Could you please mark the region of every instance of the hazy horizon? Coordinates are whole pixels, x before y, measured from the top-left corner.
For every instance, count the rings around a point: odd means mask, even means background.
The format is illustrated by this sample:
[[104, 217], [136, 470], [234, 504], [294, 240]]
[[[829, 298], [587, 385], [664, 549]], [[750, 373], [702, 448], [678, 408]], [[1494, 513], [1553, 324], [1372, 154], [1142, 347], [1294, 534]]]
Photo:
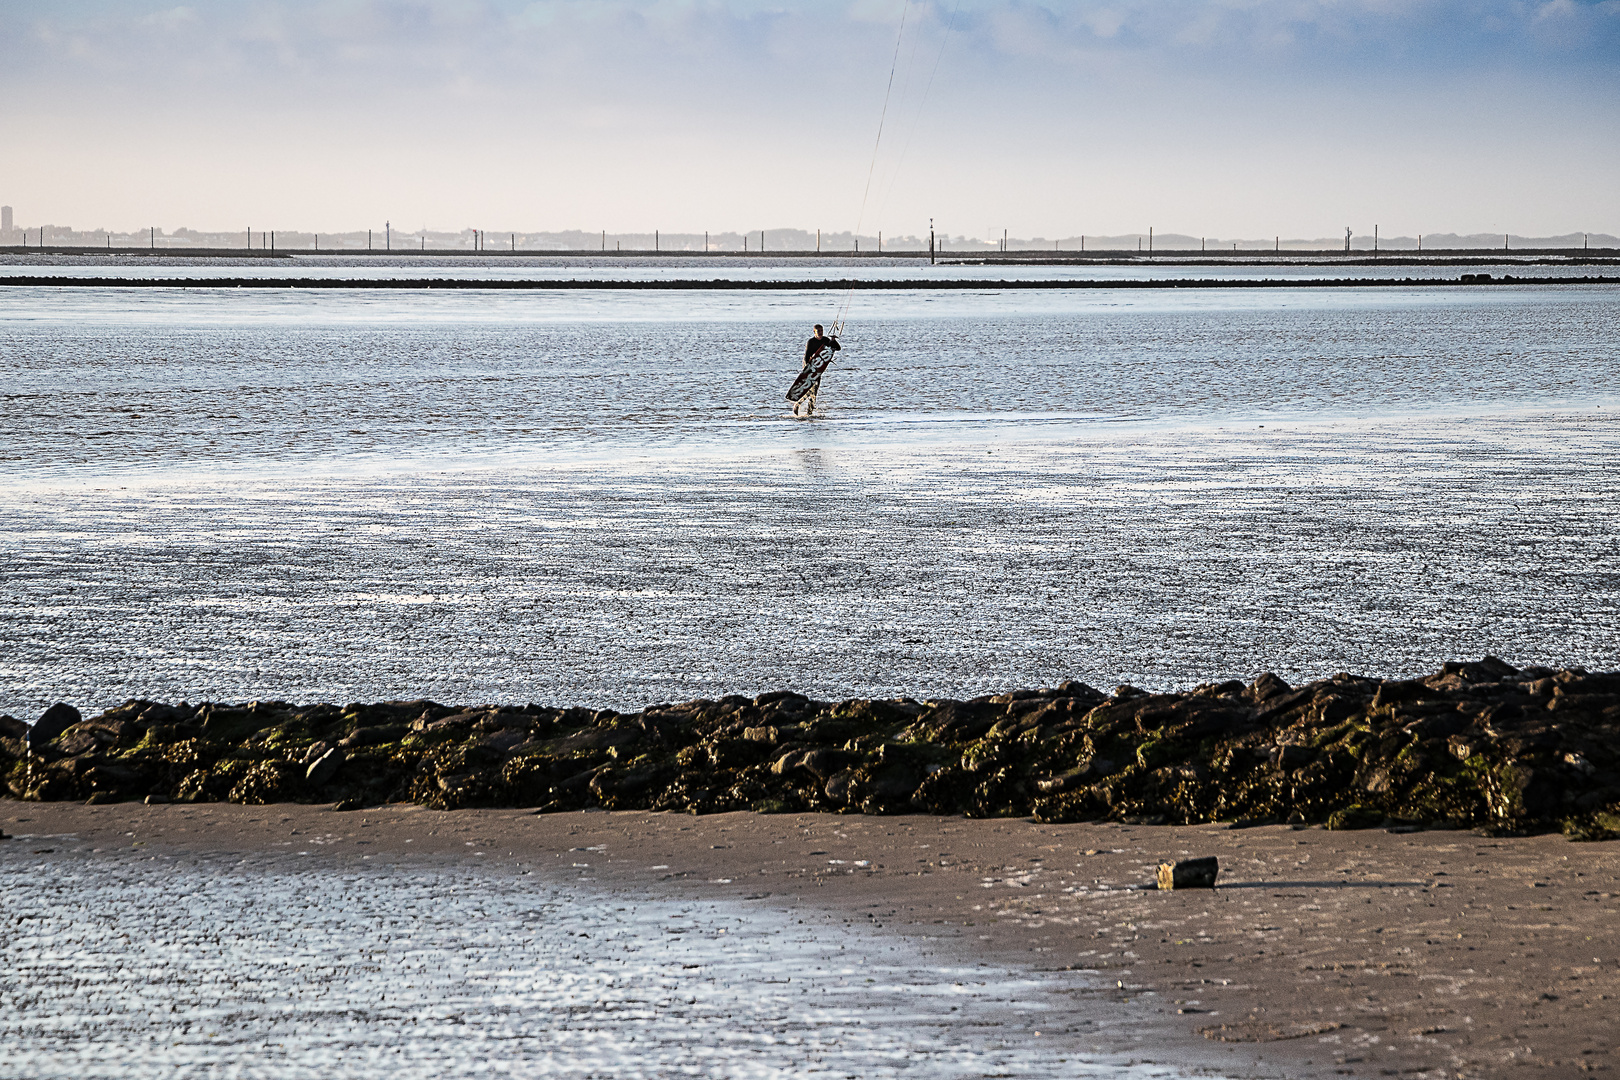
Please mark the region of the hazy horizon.
[[[56, 223], [128, 233], [154, 225], [226, 233], [250, 228], [337, 232], [389, 222], [404, 233], [500, 226], [519, 233], [756, 232], [763, 226], [926, 237], [931, 217], [941, 232], [961, 238], [1127, 236], [1148, 230], [1240, 238], [1383, 236], [1620, 233], [1620, 148], [1612, 136], [1620, 116], [1620, 0], [1486, 0], [1478, 4], [1368, 0], [1127, 0], [1046, 4], [1016, 0], [869, 0], [777, 6], [754, 0], [532, 0], [292, 0], [263, 4], [14, 0], [0, 10], [1, 202], [15, 207], [19, 227]], [[897, 60], [881, 143], [868, 181], [890, 67]]]
[[[838, 233], [789, 228], [736, 232], [520, 232], [509, 230], [410, 231], [353, 229], [324, 234], [301, 230], [248, 230], [208, 232], [186, 228], [134, 230], [77, 229], [51, 223], [7, 229], [0, 225], [0, 247], [46, 247], [52, 249], [152, 249], [179, 253], [190, 249], [309, 253], [440, 254], [449, 251], [479, 254], [573, 252], [638, 253], [818, 253], [829, 256], [928, 252], [929, 236]], [[1345, 237], [1267, 238], [1200, 237], [1172, 232], [1056, 237], [986, 237], [938, 234], [939, 253], [1188, 253], [1302, 254], [1345, 251]], [[1415, 236], [1352, 235], [1348, 249], [1356, 254], [1455, 251], [1490, 252], [1557, 249], [1611, 252], [1620, 247], [1620, 237], [1604, 233], [1572, 233], [1549, 237], [1442, 233]]]

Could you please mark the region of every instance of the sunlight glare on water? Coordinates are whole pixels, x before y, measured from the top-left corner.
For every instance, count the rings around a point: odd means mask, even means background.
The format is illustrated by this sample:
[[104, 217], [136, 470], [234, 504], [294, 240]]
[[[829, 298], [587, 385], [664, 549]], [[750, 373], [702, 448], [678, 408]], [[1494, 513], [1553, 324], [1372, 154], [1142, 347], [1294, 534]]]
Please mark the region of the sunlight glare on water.
[[1182, 1074], [1087, 1051], [1099, 1028], [1073, 995], [1084, 977], [1061, 972], [1033, 976], [952, 957], [904, 937], [844, 925], [829, 932], [827, 916], [783, 911], [755, 902], [656, 899], [509, 869], [406, 864], [368, 867], [298, 866], [295, 855], [262, 858], [105, 856], [0, 861], [0, 901], [20, 919], [7, 936], [6, 1074], [36, 1078], [135, 1078], [192, 1075], [429, 1080], [490, 1074], [649, 1077], [1164, 1077]]
[[962, 696], [1074, 679], [1167, 688], [1274, 671], [1293, 681], [1349, 670], [1388, 676], [1427, 673], [1446, 660], [1492, 652], [1519, 663], [1613, 665], [1620, 637], [1620, 544], [1615, 527], [1617, 288], [1539, 288], [1043, 293], [856, 294], [843, 352], [823, 387], [824, 420], [795, 422], [782, 399], [811, 321], [829, 321], [832, 294], [723, 292], [546, 294], [11, 289], [0, 294], [0, 381], [9, 420], [0, 430], [0, 709], [29, 718], [59, 698], [93, 710], [127, 698], [508, 701], [619, 708], [788, 687], [818, 696]]

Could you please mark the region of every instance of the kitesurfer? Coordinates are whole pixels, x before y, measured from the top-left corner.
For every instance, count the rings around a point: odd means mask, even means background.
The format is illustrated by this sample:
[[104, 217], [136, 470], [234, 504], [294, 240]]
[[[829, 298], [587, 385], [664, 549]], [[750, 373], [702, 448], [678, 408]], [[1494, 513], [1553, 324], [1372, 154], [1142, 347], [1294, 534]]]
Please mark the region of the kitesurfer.
[[808, 365], [824, 348], [830, 348], [835, 352], [839, 351], [841, 347], [836, 338], [824, 335], [822, 324], [814, 324], [813, 329], [814, 333], [807, 343], [804, 356], [804, 364]]
[[[806, 345], [800, 376], [801, 380], [825, 350], [830, 350], [835, 353], [842, 349], [836, 337], [825, 335], [822, 324], [815, 324], [813, 328], [814, 332]], [[802, 398], [795, 402], [795, 415], [810, 416], [814, 414], [817, 394], [819, 390], [820, 374], [818, 369]], [[830, 362], [830, 358], [821, 364], [822, 369]]]

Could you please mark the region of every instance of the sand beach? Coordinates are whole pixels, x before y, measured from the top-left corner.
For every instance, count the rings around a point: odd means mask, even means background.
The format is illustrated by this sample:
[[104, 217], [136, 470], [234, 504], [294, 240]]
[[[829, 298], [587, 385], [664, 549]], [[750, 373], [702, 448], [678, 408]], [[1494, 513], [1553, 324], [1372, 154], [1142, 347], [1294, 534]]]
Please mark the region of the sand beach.
[[[1465, 831], [1339, 831], [1288, 827], [1065, 825], [923, 816], [686, 814], [592, 811], [541, 815], [511, 810], [434, 811], [401, 804], [340, 813], [321, 806], [7, 804], [0, 818], [12, 838], [0, 848], [9, 872], [26, 872], [64, 859], [216, 855], [276, 858], [341, 870], [377, 863], [474, 869], [520, 864], [553, 881], [586, 878], [620, 893], [731, 900], [869, 929], [1033, 971], [1091, 973], [1070, 1020], [1090, 1022], [1092, 1050], [1230, 1076], [1405, 1075], [1459, 1077], [1557, 1076], [1612, 1068], [1619, 1043], [1612, 1020], [1620, 985], [1615, 918], [1620, 911], [1620, 843], [1571, 843], [1560, 836], [1486, 837]], [[1158, 861], [1215, 854], [1223, 868], [1216, 890], [1147, 890]]]

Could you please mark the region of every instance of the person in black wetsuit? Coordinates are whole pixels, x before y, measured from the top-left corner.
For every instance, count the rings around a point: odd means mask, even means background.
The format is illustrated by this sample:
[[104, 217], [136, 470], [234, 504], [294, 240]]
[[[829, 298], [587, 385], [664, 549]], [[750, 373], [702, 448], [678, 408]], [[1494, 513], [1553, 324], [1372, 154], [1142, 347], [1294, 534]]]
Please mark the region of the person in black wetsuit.
[[[825, 335], [821, 323], [813, 326], [814, 333], [806, 345], [803, 364], [807, 368], [823, 350], [829, 348], [836, 353], [841, 347], [836, 337]], [[819, 378], [808, 392], [795, 406], [795, 414], [799, 415], [802, 406], [802, 415], [808, 416], [814, 413], [819, 384]]]
[[803, 363], [808, 364], [825, 348], [829, 347], [835, 352], [839, 351], [841, 346], [835, 337], [824, 336], [822, 324], [817, 324], [813, 326], [814, 333], [807, 343]]

